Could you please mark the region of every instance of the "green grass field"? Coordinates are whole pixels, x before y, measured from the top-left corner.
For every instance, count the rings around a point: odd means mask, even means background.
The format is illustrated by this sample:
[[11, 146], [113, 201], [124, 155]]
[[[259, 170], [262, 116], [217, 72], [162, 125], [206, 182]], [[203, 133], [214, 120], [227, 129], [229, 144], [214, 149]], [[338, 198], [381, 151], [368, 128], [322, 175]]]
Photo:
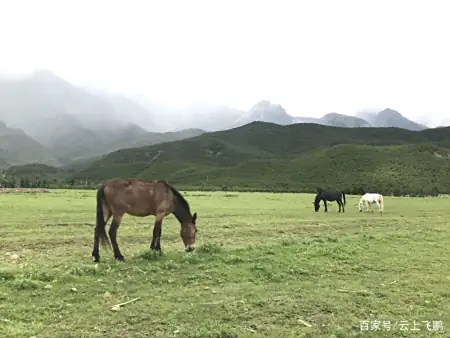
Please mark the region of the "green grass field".
[[[336, 203], [330, 204], [328, 214], [313, 211], [313, 195], [242, 193], [187, 193], [186, 197], [198, 217], [197, 251], [191, 254], [183, 252], [177, 220], [171, 215], [164, 220], [161, 244], [165, 254], [155, 257], [148, 251], [154, 218], [125, 217], [119, 230], [118, 241], [126, 263], [114, 262], [111, 251], [100, 250], [102, 262], [96, 266], [90, 261], [95, 214], [95, 191], [53, 191], [47, 194], [0, 195], [0, 337], [184, 337], [352, 337], [366, 335], [364, 321], [368, 321], [369, 331], [379, 320], [379, 330], [368, 333], [373, 337], [448, 336], [450, 321], [448, 245], [450, 238], [448, 227], [450, 199], [446, 197], [432, 198], [403, 198], [385, 197], [385, 213], [359, 213], [356, 206], [358, 196], [347, 196], [347, 211], [338, 215]], [[118, 311], [111, 311], [113, 305], [137, 298], [141, 299], [124, 306]]]

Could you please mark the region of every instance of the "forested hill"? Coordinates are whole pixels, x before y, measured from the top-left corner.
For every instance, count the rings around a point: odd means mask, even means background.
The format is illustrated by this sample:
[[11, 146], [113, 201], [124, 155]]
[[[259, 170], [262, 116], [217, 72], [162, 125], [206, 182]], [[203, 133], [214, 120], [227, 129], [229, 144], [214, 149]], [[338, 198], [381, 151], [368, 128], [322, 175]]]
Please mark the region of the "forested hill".
[[298, 124], [283, 126], [262, 122], [255, 122], [230, 130], [203, 134], [189, 139], [150, 146], [115, 151], [84, 169], [74, 174], [73, 179], [99, 181], [114, 177], [135, 177], [147, 179], [166, 179], [176, 186], [197, 189], [204, 188], [285, 191], [314, 191], [318, 186], [342, 188], [350, 192], [375, 191], [398, 194], [432, 192], [450, 193], [450, 128], [429, 129], [421, 131], [411, 131], [394, 128], [342, 128], [311, 124]]

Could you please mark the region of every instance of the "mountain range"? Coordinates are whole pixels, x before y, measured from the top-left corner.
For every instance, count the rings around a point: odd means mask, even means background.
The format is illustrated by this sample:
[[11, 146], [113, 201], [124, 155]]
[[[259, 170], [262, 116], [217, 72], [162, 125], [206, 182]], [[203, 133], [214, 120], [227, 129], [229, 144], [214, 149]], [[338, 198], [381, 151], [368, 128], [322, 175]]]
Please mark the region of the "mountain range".
[[395, 110], [388, 108], [376, 113], [370, 112], [362, 113], [352, 116], [334, 113], [326, 114], [320, 118], [290, 116], [282, 106], [265, 100], [257, 103], [248, 112], [225, 106], [214, 106], [210, 105], [187, 107], [183, 111], [162, 107], [148, 99], [137, 99], [109, 93], [96, 89], [87, 89], [76, 86], [46, 70], [39, 70], [31, 74], [18, 78], [0, 77], [0, 168], [29, 163], [39, 163], [54, 166], [63, 166], [85, 159], [106, 154], [119, 149], [138, 147], [190, 138], [209, 132], [232, 129], [257, 121], [286, 125], [308, 123], [347, 128], [382, 127], [394, 127], [418, 131], [428, 127], [407, 119]]
[[110, 98], [93, 94], [86, 90], [75, 86], [47, 71], [38, 71], [26, 77], [18, 79], [0, 79], [0, 166], [31, 163], [64, 165], [80, 159], [106, 154], [117, 149], [140, 146], [175, 140], [202, 134], [205, 131], [195, 128], [188, 128], [175, 132], [152, 132], [139, 126], [139, 118], [148, 122], [152, 115], [131, 100], [118, 96]]
[[318, 187], [343, 189], [350, 194], [358, 194], [369, 191], [390, 195], [450, 193], [450, 127], [413, 131], [396, 128], [343, 128], [307, 123], [292, 124], [283, 126], [265, 122], [252, 122], [243, 126], [223, 131], [210, 132], [186, 139], [141, 147], [118, 150], [97, 158], [64, 168], [36, 164], [11, 167], [4, 172], [1, 184], [25, 178], [30, 182], [50, 182], [54, 187], [60, 184], [93, 187], [105, 179], [116, 177], [134, 177], [142, 179], [165, 179], [180, 189], [210, 190], [273, 191], [313, 192]]

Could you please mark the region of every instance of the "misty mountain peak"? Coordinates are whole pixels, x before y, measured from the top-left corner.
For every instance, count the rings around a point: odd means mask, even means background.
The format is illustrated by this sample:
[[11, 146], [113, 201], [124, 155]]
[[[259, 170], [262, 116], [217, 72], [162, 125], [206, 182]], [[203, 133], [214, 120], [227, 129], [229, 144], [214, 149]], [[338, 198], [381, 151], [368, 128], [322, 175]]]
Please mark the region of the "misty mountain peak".
[[60, 95], [62, 97], [67, 95], [67, 92], [72, 91], [73, 85], [58, 76], [52, 72], [44, 69], [40, 69], [33, 72], [30, 76], [25, 79], [25, 83], [35, 87], [33, 90], [37, 93], [44, 95], [52, 95], [56, 97]]
[[280, 104], [272, 104], [270, 101], [264, 100], [259, 102], [255, 105], [249, 110], [249, 115], [254, 119], [261, 119], [262, 121], [278, 123], [279, 124], [288, 124], [292, 123], [292, 118]]
[[404, 116], [397, 111], [389, 108], [386, 108], [378, 113], [377, 115], [380, 117], [400, 118], [404, 118], [402, 117]]
[[319, 119], [322, 123], [326, 125], [330, 125], [340, 127], [368, 127], [372, 126], [365, 120], [361, 118], [355, 116], [351, 116], [333, 112], [331, 113], [325, 114], [324, 116]]
[[261, 100], [253, 106], [250, 110], [255, 109], [269, 108], [273, 105], [272, 104], [270, 101], [266, 100]]
[[278, 124], [281, 125], [287, 125], [293, 123], [293, 117], [287, 113], [283, 107], [279, 104], [273, 104], [267, 100], [262, 100], [256, 104], [247, 112], [241, 115], [236, 121], [233, 125], [233, 127], [241, 126], [255, 121], [259, 121]]
[[34, 71], [31, 75], [32, 78], [40, 82], [66, 82], [60, 78], [55, 74], [49, 70], [45, 69], [39, 69]]
[[427, 127], [418, 123], [412, 121], [408, 119], [401, 114], [397, 111], [389, 108], [380, 111], [380, 112], [369, 121], [374, 127], [394, 127], [412, 130], [422, 130], [427, 128]]
[[322, 118], [331, 118], [344, 117], [347, 115], [340, 114], [333, 112], [332, 113], [328, 113], [323, 116]]

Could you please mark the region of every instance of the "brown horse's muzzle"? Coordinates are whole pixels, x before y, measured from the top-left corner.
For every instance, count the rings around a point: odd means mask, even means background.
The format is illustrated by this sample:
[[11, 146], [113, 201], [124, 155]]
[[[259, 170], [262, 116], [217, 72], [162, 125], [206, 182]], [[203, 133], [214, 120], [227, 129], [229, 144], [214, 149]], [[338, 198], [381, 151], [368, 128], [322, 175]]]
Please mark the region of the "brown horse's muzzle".
[[193, 245], [189, 245], [185, 247], [185, 251], [188, 252], [193, 252], [195, 249], [195, 244]]

